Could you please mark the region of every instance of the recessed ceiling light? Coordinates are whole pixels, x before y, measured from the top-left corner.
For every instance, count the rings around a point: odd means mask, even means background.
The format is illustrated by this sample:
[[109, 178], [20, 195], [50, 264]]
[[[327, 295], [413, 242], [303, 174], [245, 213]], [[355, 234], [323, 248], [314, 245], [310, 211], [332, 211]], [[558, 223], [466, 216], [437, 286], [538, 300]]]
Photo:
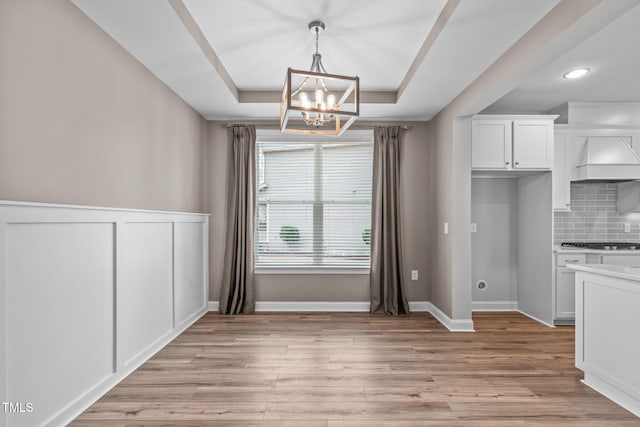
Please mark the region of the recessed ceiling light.
[[580, 68], [568, 72], [563, 75], [563, 78], [568, 79], [576, 79], [582, 77], [588, 73], [589, 73], [590, 69], [586, 68]]

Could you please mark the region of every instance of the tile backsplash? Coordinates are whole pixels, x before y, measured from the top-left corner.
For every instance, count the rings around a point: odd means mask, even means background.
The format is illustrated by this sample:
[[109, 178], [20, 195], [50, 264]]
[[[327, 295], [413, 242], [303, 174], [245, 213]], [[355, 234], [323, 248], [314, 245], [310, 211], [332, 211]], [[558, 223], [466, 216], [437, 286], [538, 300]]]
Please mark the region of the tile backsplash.
[[[617, 199], [618, 195], [617, 184], [613, 183], [571, 183], [571, 212], [554, 212], [554, 244], [559, 244], [563, 241], [614, 241], [625, 242], [629, 241], [640, 242], [640, 213], [618, 213], [617, 208]], [[624, 223], [630, 223], [631, 232], [624, 233]]]

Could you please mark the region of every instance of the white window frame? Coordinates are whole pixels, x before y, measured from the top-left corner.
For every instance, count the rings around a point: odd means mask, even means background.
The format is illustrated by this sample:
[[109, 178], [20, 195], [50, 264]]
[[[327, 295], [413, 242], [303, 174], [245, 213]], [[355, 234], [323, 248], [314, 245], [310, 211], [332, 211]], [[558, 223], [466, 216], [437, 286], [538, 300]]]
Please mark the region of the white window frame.
[[[276, 266], [254, 265], [254, 273], [262, 275], [315, 275], [319, 274], [340, 275], [370, 275], [370, 263], [368, 266], [332, 265], [325, 266], [319, 265], [284, 265]], [[312, 137], [302, 137], [298, 135], [283, 134], [278, 131], [264, 130], [257, 130], [257, 137], [256, 144], [268, 142], [281, 143], [288, 143], [313, 142], [319, 144], [329, 142], [365, 142], [372, 143], [373, 139], [373, 134], [372, 130], [347, 131], [340, 138], [326, 137], [320, 139]], [[253, 244], [258, 244], [257, 238]], [[256, 157], [258, 157], [258, 150], [256, 150]]]

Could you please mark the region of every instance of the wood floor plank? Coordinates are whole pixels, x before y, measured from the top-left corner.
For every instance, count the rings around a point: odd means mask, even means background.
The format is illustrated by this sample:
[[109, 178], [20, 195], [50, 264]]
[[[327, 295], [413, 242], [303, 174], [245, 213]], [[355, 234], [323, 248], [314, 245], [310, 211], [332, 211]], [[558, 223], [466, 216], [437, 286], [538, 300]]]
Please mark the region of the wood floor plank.
[[299, 387], [277, 387], [198, 387], [191, 399], [196, 400], [221, 401], [249, 401], [247, 400], [274, 402], [282, 401], [287, 402], [362, 402], [367, 401], [363, 387], [335, 387], [321, 386]]
[[312, 386], [322, 384], [337, 387], [364, 387], [369, 386], [388, 387], [419, 386], [433, 381], [432, 376], [421, 374], [362, 374], [354, 374], [346, 376], [339, 373], [335, 374], [321, 373], [323, 374], [309, 374], [303, 375], [279, 374], [276, 384], [279, 386]]
[[268, 402], [265, 419], [306, 420], [379, 420], [383, 419], [390, 420], [423, 420], [427, 419], [438, 420], [456, 420], [457, 416], [450, 408], [446, 402], [411, 402], [407, 403], [371, 402], [296, 402], [292, 404], [288, 402]]
[[497, 420], [450, 421], [436, 421], [422, 420], [418, 421], [396, 420], [392, 421], [384, 420], [372, 420], [360, 421], [358, 420], [344, 421], [328, 420], [328, 427], [444, 427], [518, 427], [522, 426], [531, 427], [638, 427], [638, 423], [634, 421], [604, 421], [600, 420], [596, 421], [568, 421], [556, 420], [552, 421], [512, 420], [505, 421]]
[[128, 386], [121, 384], [110, 391], [102, 397], [101, 402], [132, 402], [138, 400], [142, 395], [146, 401], [164, 401], [181, 400], [179, 401], [191, 400], [198, 389], [198, 386], [181, 386], [171, 387], [151, 385], [152, 386]]
[[74, 426], [268, 426], [355, 427], [461, 426], [538, 426], [553, 427], [640, 426], [640, 420], [580, 382], [583, 374], [574, 367], [574, 327], [549, 328], [517, 313], [484, 313], [474, 315], [475, 333], [450, 333], [428, 313], [394, 317], [356, 313], [277, 313], [231, 316], [209, 313], [122, 382], [70, 424]]
[[462, 387], [447, 384], [443, 385], [433, 381], [432, 385], [421, 387], [364, 387], [367, 401], [392, 402], [432, 402], [436, 401], [459, 402], [481, 402], [486, 403], [501, 402], [526, 403], [540, 401], [540, 397], [527, 388], [519, 386], [505, 387], [499, 387], [488, 384], [471, 387]]
[[266, 402], [234, 402], [172, 401], [167, 400], [163, 402], [152, 401], [118, 402], [97, 402], [80, 417], [80, 421], [120, 421], [124, 420], [163, 421], [179, 421], [236, 420], [262, 420], [265, 414]]
[[[157, 427], [301, 427], [300, 421], [272, 420], [209, 420], [201, 421], [195, 420], [183, 421], [177, 420], [167, 421], [151, 420], [149, 421], [111, 421], [107, 422], [101, 421], [75, 421], [72, 426], [77, 427], [146, 427], [150, 426]], [[329, 422], [318, 420], [309, 420], [304, 422], [304, 427], [327, 427]]]

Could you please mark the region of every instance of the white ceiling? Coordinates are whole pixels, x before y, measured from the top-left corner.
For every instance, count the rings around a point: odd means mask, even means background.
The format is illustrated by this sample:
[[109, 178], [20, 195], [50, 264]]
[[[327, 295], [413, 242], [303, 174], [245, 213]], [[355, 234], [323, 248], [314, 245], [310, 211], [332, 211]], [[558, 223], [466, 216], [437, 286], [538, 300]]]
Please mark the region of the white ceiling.
[[[322, 19], [328, 27], [320, 36], [320, 52], [328, 72], [360, 76], [362, 91], [398, 91], [404, 79], [408, 83], [396, 103], [366, 103], [361, 105], [361, 116], [366, 119], [428, 120], [448, 104], [560, 0], [461, 0], [424, 58], [419, 56], [415, 73], [407, 73], [448, 0], [243, 0], [223, 1], [201, 0], [171, 0], [186, 9], [231, 79], [236, 91], [281, 91], [287, 66], [304, 69], [310, 66], [315, 41], [307, 28], [308, 21]], [[206, 118], [221, 120], [246, 119], [274, 119], [279, 115], [278, 96], [271, 102], [239, 102], [223, 77], [167, 0], [72, 0], [77, 6], [160, 79]]]
[[398, 0], [392, 3], [382, 0], [318, 1], [283, 0], [238, 0], [223, 2], [215, 2], [208, 0], [184, 0], [187, 8], [239, 88], [246, 90], [281, 90], [287, 67], [306, 70], [310, 67], [316, 41], [306, 24], [319, 18], [326, 23], [326, 30], [319, 35], [319, 50], [328, 73], [351, 75], [357, 74], [367, 90], [396, 90], [429, 31], [447, 0]]
[[[640, 57], [638, 53], [640, 48], [640, 6], [636, 6], [604, 28], [546, 67], [534, 77], [487, 108], [484, 112], [499, 113], [503, 112], [524, 113], [535, 113], [544, 112], [568, 102], [640, 102]], [[562, 78], [563, 74], [570, 70], [583, 67], [590, 68], [591, 72], [581, 79], [569, 80]]]

